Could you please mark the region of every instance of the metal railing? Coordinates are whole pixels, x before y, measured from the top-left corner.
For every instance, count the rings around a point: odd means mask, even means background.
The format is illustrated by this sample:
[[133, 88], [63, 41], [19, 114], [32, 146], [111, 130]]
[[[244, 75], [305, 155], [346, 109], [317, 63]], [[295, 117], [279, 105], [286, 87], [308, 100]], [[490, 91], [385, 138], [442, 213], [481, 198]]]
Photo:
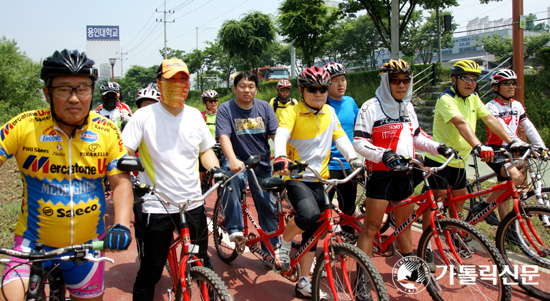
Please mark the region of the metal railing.
[[[495, 70], [500, 68], [509, 61], [512, 57], [509, 57], [501, 63], [496, 67], [492, 69], [486, 74], [477, 81], [480, 82], [484, 80], [488, 81], [482, 86], [478, 88], [478, 93], [481, 97], [482, 98], [484, 97], [492, 91], [491, 78], [488, 76], [492, 76], [492, 72]], [[488, 86], [490, 86], [486, 89], [484, 89]]]
[[[432, 81], [436, 74], [435, 75], [436, 69], [435, 64], [432, 64], [414, 76], [415, 81], [414, 84], [417, 88], [413, 91], [413, 95]], [[417, 78], [423, 74], [423, 73], [427, 73], [425, 75], [418, 80], [415, 79]], [[426, 71], [431, 70], [431, 73]]]

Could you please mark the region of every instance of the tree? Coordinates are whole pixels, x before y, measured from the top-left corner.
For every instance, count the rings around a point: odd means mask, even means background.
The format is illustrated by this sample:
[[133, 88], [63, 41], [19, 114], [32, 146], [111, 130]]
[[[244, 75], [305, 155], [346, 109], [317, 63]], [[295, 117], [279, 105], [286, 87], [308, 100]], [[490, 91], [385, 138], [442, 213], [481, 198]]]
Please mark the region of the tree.
[[224, 23], [218, 34], [219, 42], [224, 51], [228, 53], [231, 58], [236, 57], [240, 57], [246, 63], [247, 69], [252, 69], [258, 67], [259, 62], [263, 52], [273, 41], [275, 37], [275, 31], [270, 16], [259, 12], [251, 12], [239, 21], [235, 20], [229, 20]]
[[[437, 20], [435, 11], [432, 11], [430, 15], [426, 20], [426, 22], [421, 25], [413, 40], [412, 44], [416, 52], [424, 64], [431, 63], [434, 54], [438, 49], [437, 26]], [[459, 25], [453, 21], [451, 30], [441, 34], [441, 48], [453, 48], [454, 42], [452, 39], [453, 33]], [[440, 13], [440, 23], [443, 24], [443, 16], [452, 14], [450, 12], [444, 11]]]
[[2, 124], [21, 112], [41, 108], [49, 106], [42, 99], [40, 90], [42, 86], [40, 79], [41, 64], [33, 62], [23, 51], [22, 53], [14, 40], [8, 40], [4, 35], [0, 40], [0, 113], [0, 123]]
[[[346, 2], [340, 4], [340, 6], [345, 12], [353, 14], [361, 10], [366, 10], [381, 38], [386, 49], [391, 49], [391, 43], [390, 39], [391, 33], [391, 0], [346, 0]], [[432, 9], [453, 6], [457, 6], [458, 2], [455, 0], [409, 0], [405, 1], [400, 1], [399, 6], [400, 23], [399, 28], [399, 33], [400, 39], [412, 18], [414, 10], [418, 7], [424, 9]]]
[[[489, 53], [493, 54], [497, 62], [502, 62], [511, 56], [512, 56], [513, 52], [512, 39], [495, 34], [491, 35], [485, 36], [475, 39], [479, 42], [482, 43], [485, 50]], [[527, 58], [534, 55], [537, 50], [543, 48], [550, 40], [550, 33], [545, 32], [539, 35], [528, 36], [524, 38], [525, 46], [524, 58], [528, 59]]]
[[549, 32], [550, 29], [548, 25], [544, 23], [539, 23], [535, 25], [535, 21], [537, 18], [535, 14], [530, 13], [527, 17], [526, 15], [526, 30], [533, 31], [541, 32], [544, 31]]
[[322, 52], [323, 47], [327, 44], [328, 34], [330, 30], [342, 16], [341, 11], [328, 8], [324, 3], [324, 0], [285, 0], [279, 8], [280, 15], [277, 21], [279, 28], [279, 33], [285, 37], [284, 42], [291, 43], [304, 54], [304, 63], [308, 66], [313, 65], [315, 60]]
[[[122, 79], [115, 80], [120, 84], [121, 88], [121, 98], [127, 105], [133, 106], [135, 98], [140, 89], [144, 88], [151, 83], [156, 83], [157, 71], [160, 63], [159, 61], [159, 65], [156, 65], [147, 68], [140, 66], [135, 65], [130, 68]], [[95, 89], [97, 94], [94, 95], [94, 99], [98, 102], [100, 101], [99, 93], [99, 89]], [[98, 86], [102, 83], [97, 83], [96, 86]]]

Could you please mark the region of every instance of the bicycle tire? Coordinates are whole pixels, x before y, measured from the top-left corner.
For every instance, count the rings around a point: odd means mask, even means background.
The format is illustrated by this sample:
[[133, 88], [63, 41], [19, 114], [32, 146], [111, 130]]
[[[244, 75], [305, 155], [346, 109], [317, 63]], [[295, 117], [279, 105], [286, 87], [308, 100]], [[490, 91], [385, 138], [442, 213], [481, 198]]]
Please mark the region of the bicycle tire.
[[229, 235], [226, 230], [224, 226], [224, 222], [225, 216], [222, 200], [223, 191], [219, 192], [215, 204], [213, 216], [213, 235], [215, 247], [218, 255], [223, 262], [229, 263], [236, 259], [238, 255], [235, 243], [229, 242]]
[[[442, 249], [438, 248], [432, 232], [431, 226], [424, 230], [418, 245], [418, 256], [425, 261], [429, 245], [431, 245], [434, 262], [436, 266], [436, 271], [427, 286], [428, 291], [433, 300], [501, 300], [512, 300], [512, 287], [504, 283], [510, 283], [508, 276], [498, 277], [505, 269], [505, 262], [497, 249], [481, 231], [464, 221], [447, 218], [436, 221]], [[487, 282], [479, 275], [473, 275], [472, 284], [464, 284], [461, 280], [448, 276], [447, 267], [442, 256], [446, 256], [456, 274], [467, 267], [476, 266], [475, 271], [480, 271], [480, 267], [486, 266], [490, 269], [497, 268], [498, 274], [491, 277], [492, 283]], [[459, 255], [463, 268], [451, 251], [445, 235], [450, 234], [455, 244], [463, 249]], [[439, 279], [436, 285], [434, 282], [436, 278]], [[482, 297], [476, 294], [483, 294]]]
[[[540, 256], [532, 247], [519, 226], [515, 212], [509, 213], [501, 222], [501, 224], [497, 230], [496, 245], [504, 259], [511, 269], [518, 267], [522, 270], [528, 266], [538, 266], [538, 275], [537, 279], [538, 285], [525, 283], [521, 274], [514, 274], [513, 280], [523, 289], [531, 295], [544, 300], [550, 300], [550, 272], [547, 271], [550, 267], [550, 239], [550, 229], [542, 223], [541, 216], [545, 216], [550, 218], [550, 208], [543, 205], [528, 205], [520, 208], [522, 218], [531, 222], [536, 233], [543, 241], [546, 247], [538, 243], [535, 238], [530, 235], [533, 240], [541, 251], [545, 252], [546, 256]], [[521, 256], [521, 252], [526, 256]], [[507, 235], [508, 231], [512, 234]]]
[[[333, 243], [331, 247], [332, 252], [331, 257], [333, 262], [331, 264], [334, 284], [338, 293], [337, 299], [331, 294], [330, 284], [326, 275], [326, 267], [323, 253], [316, 260], [316, 264], [312, 279], [312, 300], [321, 300], [321, 292], [326, 293], [326, 299], [324, 295], [322, 300], [351, 300], [351, 295], [346, 290], [347, 285], [353, 288], [353, 296], [361, 296], [368, 297], [364, 294], [370, 294], [371, 300], [377, 300], [384, 301], [390, 299], [381, 275], [371, 259], [367, 257], [365, 253], [357, 247], [347, 243]], [[351, 283], [346, 283], [342, 273], [342, 265], [347, 269], [347, 279], [353, 279]], [[366, 291], [364, 282], [358, 281], [358, 274], [365, 275], [368, 285]]]
[[[203, 283], [207, 286], [209, 297], [208, 295], [209, 300], [233, 301], [234, 300], [228, 288], [220, 277], [212, 270], [203, 266], [194, 266], [189, 269], [188, 280], [186, 282], [188, 286], [186, 291], [188, 291], [190, 300], [205, 300], [205, 296], [203, 296], [200, 288]], [[181, 285], [179, 282], [178, 285], [175, 297], [175, 301], [180, 301], [184, 300]]]
[[[537, 205], [538, 203], [535, 195], [535, 191], [531, 189], [526, 193], [525, 198], [525, 203], [529, 205]], [[541, 187], [541, 192], [543, 199], [546, 203], [542, 205], [547, 205], [548, 207], [550, 200], [550, 187], [543, 186], [545, 187]]]
[[67, 290], [66, 289], [66, 284], [64, 280], [60, 270], [58, 268], [54, 273], [50, 274], [48, 278], [49, 288], [49, 299], [47, 300], [56, 301], [63, 301], [67, 300], [66, 295]]

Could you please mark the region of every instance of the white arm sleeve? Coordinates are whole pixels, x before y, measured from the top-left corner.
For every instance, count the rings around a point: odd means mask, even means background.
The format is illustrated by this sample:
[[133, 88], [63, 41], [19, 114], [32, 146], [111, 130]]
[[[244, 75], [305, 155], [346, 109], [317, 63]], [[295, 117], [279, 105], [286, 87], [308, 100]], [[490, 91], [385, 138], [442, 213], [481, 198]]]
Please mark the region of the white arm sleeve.
[[434, 141], [430, 139], [421, 133], [418, 133], [420, 134], [414, 136], [414, 140], [415, 148], [424, 151], [426, 151], [433, 155], [437, 155], [439, 154], [437, 150], [440, 143]]
[[531, 121], [527, 118], [525, 120], [520, 123], [523, 127], [525, 131], [526, 135], [534, 146], [537, 147], [541, 147], [546, 148], [545, 144], [537, 130]]
[[364, 138], [357, 138], [356, 136], [353, 143], [354, 149], [367, 160], [374, 163], [378, 163], [382, 160], [383, 154], [386, 149], [373, 145], [368, 139]]
[[276, 134], [274, 138], [274, 157], [277, 158], [281, 156], [287, 156], [286, 150], [286, 146], [288, 141], [290, 137], [290, 132], [288, 129], [279, 127], [276, 132]]
[[353, 145], [350, 141], [346, 134], [334, 140], [335, 145], [336, 147], [341, 153], [348, 162], [352, 159], [357, 157]]

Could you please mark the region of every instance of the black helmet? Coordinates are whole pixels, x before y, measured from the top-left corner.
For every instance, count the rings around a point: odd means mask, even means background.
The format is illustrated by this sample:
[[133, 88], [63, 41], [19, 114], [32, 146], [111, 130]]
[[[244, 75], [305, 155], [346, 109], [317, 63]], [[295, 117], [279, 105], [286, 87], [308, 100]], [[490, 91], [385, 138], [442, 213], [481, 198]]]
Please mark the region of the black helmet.
[[60, 52], [56, 50], [53, 55], [46, 58], [43, 62], [41, 72], [41, 79], [45, 81], [48, 86], [48, 79], [54, 76], [65, 75], [78, 75], [89, 76], [93, 82], [97, 80], [98, 76], [98, 73], [97, 69], [93, 67], [94, 61], [88, 58], [84, 52], [81, 53], [77, 50], [69, 50], [65, 49]]

